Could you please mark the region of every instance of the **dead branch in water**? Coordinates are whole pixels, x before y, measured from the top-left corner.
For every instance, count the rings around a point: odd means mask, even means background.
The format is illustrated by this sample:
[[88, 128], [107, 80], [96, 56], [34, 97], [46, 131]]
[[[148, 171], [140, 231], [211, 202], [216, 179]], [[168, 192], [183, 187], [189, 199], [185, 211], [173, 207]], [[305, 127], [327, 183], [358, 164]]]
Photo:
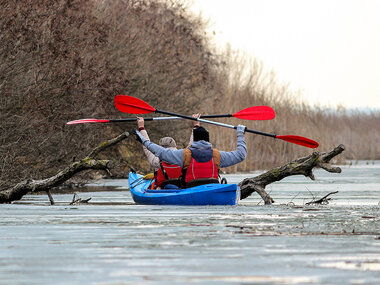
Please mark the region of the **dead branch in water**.
[[72, 205], [82, 203], [86, 203], [86, 204], [92, 199], [91, 197], [87, 199], [77, 198], [77, 194], [75, 192], [72, 199], [72, 202], [68, 205]]
[[306, 205], [317, 204], [323, 204], [325, 205], [329, 203], [328, 201], [332, 199], [327, 197], [333, 194], [337, 194], [338, 192], [339, 191], [334, 191], [329, 193], [323, 197], [317, 200], [314, 200], [314, 199], [311, 201], [306, 203]]
[[332, 173], [340, 173], [341, 171], [340, 167], [335, 167], [330, 164], [330, 160], [344, 151], [345, 148], [343, 144], [342, 144], [332, 150], [324, 153], [314, 152], [308, 156], [296, 159], [282, 166], [270, 170], [254, 178], [247, 178], [242, 181], [239, 184], [241, 191], [241, 199], [244, 199], [250, 196], [253, 192], [257, 192], [262, 198], [266, 204], [272, 204], [274, 201], [265, 190], [266, 186], [271, 183], [282, 180], [286, 177], [294, 175], [303, 175], [315, 181], [315, 178], [312, 171], [314, 167], [321, 168]]
[[16, 200], [20, 200], [25, 195], [30, 192], [34, 193], [35, 192], [46, 191], [49, 197], [50, 203], [55, 204], [49, 190], [54, 187], [58, 186], [78, 173], [85, 170], [103, 170], [110, 174], [109, 170], [113, 168], [113, 162], [109, 160], [99, 160], [95, 158], [101, 151], [118, 143], [125, 139], [129, 136], [129, 132], [125, 132], [116, 137], [103, 143], [90, 152], [90, 154], [82, 160], [72, 163], [67, 167], [53, 176], [46, 179], [38, 180], [28, 179], [21, 182], [9, 189], [0, 192], [0, 203], [9, 203]]

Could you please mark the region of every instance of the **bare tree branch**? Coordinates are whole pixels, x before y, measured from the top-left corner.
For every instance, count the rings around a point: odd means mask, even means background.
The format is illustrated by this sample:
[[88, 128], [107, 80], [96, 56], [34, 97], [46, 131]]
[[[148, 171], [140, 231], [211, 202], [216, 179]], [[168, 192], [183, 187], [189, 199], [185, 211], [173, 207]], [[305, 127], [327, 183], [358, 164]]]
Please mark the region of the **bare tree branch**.
[[[28, 179], [19, 183], [10, 189], [1, 191], [0, 194], [0, 203], [9, 203], [16, 200], [20, 200], [26, 193], [33, 192], [48, 191], [52, 188], [58, 186], [78, 173], [85, 170], [103, 170], [107, 171], [114, 167], [113, 162], [109, 160], [97, 160], [90, 157], [97, 155], [101, 151], [120, 142], [129, 136], [128, 131], [116, 137], [103, 143], [92, 151], [90, 155], [79, 161], [74, 162], [64, 169], [53, 176], [45, 179], [39, 180]], [[49, 196], [51, 204], [54, 200]]]
[[265, 188], [268, 184], [284, 179], [286, 177], [294, 175], [303, 175], [313, 180], [315, 179], [313, 172], [313, 168], [317, 167], [333, 173], [341, 173], [341, 168], [332, 166], [329, 164], [330, 160], [344, 151], [345, 147], [342, 144], [332, 150], [324, 153], [314, 152], [308, 156], [296, 159], [282, 166], [270, 170], [254, 178], [247, 178], [242, 181], [239, 184], [241, 191], [241, 199], [244, 199], [250, 196], [253, 192], [257, 192], [263, 199], [266, 204], [271, 204], [275, 201], [266, 193]]

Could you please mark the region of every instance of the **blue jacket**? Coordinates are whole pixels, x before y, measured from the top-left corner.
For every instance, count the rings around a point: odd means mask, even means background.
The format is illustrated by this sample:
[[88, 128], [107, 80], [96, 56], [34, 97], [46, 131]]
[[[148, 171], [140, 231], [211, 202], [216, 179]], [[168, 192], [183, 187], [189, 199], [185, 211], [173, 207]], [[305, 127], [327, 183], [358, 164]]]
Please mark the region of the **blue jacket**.
[[[183, 165], [183, 149], [178, 150], [174, 150], [162, 147], [140, 136], [142, 138], [142, 142], [145, 147], [155, 155], [165, 162], [178, 165], [182, 167]], [[220, 151], [221, 161], [220, 168], [231, 166], [243, 161], [246, 157], [247, 152], [245, 139], [244, 138], [244, 132], [237, 131], [237, 149], [233, 151], [225, 152], [227, 151]], [[191, 148], [206, 149], [212, 149], [211, 143], [201, 140], [192, 143]]]

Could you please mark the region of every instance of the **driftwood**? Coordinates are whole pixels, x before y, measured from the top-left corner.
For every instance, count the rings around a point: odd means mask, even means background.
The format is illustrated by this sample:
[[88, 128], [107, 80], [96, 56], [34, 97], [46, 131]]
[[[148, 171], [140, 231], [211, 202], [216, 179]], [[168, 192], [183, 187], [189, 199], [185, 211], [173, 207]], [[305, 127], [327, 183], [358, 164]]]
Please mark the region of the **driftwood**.
[[345, 147], [342, 144], [332, 150], [324, 153], [314, 152], [308, 156], [296, 159], [282, 166], [273, 169], [253, 178], [248, 178], [239, 183], [241, 191], [241, 199], [249, 197], [253, 192], [257, 192], [262, 198], [267, 205], [275, 202], [265, 190], [265, 187], [269, 184], [281, 180], [286, 177], [294, 175], [303, 175], [315, 181], [315, 178], [312, 171], [314, 167], [321, 168], [332, 173], [341, 173], [341, 168], [330, 165], [330, 160], [344, 151]]
[[81, 160], [70, 164], [69, 166], [55, 175], [49, 178], [40, 180], [27, 179], [19, 183], [10, 189], [4, 190], [0, 192], [0, 203], [9, 203], [16, 200], [20, 200], [25, 195], [30, 192], [35, 192], [46, 191], [48, 195], [51, 204], [54, 204], [54, 200], [50, 193], [51, 188], [58, 186], [78, 173], [82, 171], [91, 169], [94, 170], [103, 170], [109, 173], [109, 169], [113, 169], [113, 163], [109, 160], [98, 160], [95, 158], [97, 154], [107, 148], [116, 144], [125, 139], [130, 135], [127, 131], [114, 138], [103, 143], [94, 149], [88, 156]]

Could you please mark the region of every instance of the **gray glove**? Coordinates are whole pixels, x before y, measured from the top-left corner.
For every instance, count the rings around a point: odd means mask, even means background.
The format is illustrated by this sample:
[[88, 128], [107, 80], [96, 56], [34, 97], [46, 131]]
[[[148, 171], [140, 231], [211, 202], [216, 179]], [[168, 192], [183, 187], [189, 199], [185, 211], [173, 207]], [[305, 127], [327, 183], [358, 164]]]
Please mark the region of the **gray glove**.
[[145, 140], [146, 142], [146, 138], [144, 138], [142, 134], [136, 129], [132, 129], [134, 130], [132, 131], [135, 136], [135, 139], [141, 143], [144, 144]]
[[238, 125], [237, 128], [237, 136], [242, 135], [244, 135], [246, 128], [247, 130], [246, 126], [242, 125]]

